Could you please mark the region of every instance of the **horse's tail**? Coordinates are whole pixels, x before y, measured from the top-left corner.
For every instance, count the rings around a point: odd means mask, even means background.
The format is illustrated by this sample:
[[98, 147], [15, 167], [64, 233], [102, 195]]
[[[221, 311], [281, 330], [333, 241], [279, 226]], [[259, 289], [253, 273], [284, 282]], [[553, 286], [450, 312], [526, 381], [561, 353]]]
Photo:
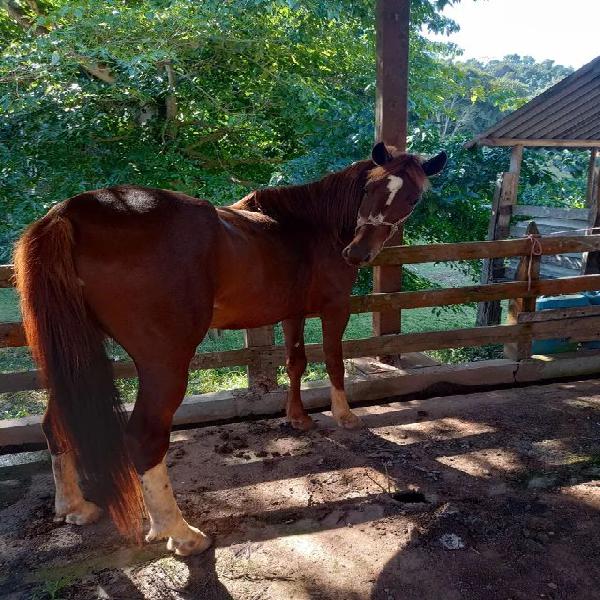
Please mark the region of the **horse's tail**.
[[60, 209], [54, 209], [45, 217], [28, 228], [17, 243], [14, 258], [17, 287], [20, 293], [23, 319], [27, 341], [42, 372], [44, 383], [49, 391], [52, 435], [59, 440], [61, 445], [74, 451], [80, 473], [92, 483], [97, 501], [107, 509], [120, 532], [139, 541], [141, 537], [143, 507], [140, 482], [126, 447], [124, 433], [125, 417], [113, 377], [112, 366], [104, 347], [104, 334], [84, 301], [81, 282], [76, 273], [73, 256], [73, 226]]

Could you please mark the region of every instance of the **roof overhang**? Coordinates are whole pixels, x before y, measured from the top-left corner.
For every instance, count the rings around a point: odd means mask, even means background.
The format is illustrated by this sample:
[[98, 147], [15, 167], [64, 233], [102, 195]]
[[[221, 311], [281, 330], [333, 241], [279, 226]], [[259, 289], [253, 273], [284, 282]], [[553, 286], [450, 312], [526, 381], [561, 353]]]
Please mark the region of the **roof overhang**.
[[594, 140], [580, 140], [558, 139], [523, 139], [499, 138], [477, 137], [465, 144], [465, 148], [471, 148], [477, 145], [492, 147], [512, 147], [516, 146], [531, 147], [573, 148], [589, 148], [600, 147], [600, 139]]

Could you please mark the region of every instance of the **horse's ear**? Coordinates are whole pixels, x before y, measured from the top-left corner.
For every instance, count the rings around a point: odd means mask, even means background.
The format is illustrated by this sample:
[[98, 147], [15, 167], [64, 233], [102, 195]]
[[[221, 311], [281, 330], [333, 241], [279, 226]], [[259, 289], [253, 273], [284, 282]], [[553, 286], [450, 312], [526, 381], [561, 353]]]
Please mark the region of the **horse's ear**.
[[373, 147], [371, 156], [374, 163], [379, 166], [383, 166], [393, 160], [392, 155], [388, 151], [384, 143], [380, 142]]
[[447, 155], [445, 151], [442, 152], [422, 163], [422, 167], [425, 174], [429, 177], [433, 176], [441, 172], [445, 166], [447, 161]]

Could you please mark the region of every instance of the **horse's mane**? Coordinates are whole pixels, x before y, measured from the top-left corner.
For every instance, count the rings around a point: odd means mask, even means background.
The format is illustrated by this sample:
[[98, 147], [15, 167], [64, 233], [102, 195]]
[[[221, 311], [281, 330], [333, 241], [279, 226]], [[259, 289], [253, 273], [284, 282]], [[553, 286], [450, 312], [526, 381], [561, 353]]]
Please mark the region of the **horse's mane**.
[[318, 181], [307, 184], [258, 189], [232, 206], [232, 208], [261, 212], [282, 223], [304, 223], [342, 236], [354, 233], [359, 208], [362, 200], [366, 184], [400, 173], [411, 178], [420, 189], [424, 187], [426, 179], [418, 158], [408, 154], [402, 154], [384, 166], [376, 166], [371, 159], [356, 162], [341, 171], [326, 175]]

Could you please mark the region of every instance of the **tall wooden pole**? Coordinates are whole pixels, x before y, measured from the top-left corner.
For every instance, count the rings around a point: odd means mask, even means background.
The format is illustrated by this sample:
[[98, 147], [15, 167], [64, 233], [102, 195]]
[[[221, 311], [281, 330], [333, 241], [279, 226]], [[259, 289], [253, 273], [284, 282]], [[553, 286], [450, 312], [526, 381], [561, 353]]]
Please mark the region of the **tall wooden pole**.
[[594, 202], [595, 198], [594, 189], [595, 181], [596, 165], [596, 161], [598, 154], [598, 148], [592, 148], [590, 152], [587, 181], [586, 202], [586, 207], [591, 208]]
[[[406, 150], [409, 47], [410, 0], [377, 0], [376, 11], [376, 44], [377, 66], [376, 117], [376, 141], [381, 141], [402, 151]], [[401, 290], [402, 276], [402, 267], [374, 267], [373, 279], [375, 292], [392, 292]], [[374, 335], [400, 332], [400, 311], [387, 311], [380, 313], [373, 313], [373, 327]], [[389, 242], [388, 246], [402, 244], [403, 233], [401, 228]]]

